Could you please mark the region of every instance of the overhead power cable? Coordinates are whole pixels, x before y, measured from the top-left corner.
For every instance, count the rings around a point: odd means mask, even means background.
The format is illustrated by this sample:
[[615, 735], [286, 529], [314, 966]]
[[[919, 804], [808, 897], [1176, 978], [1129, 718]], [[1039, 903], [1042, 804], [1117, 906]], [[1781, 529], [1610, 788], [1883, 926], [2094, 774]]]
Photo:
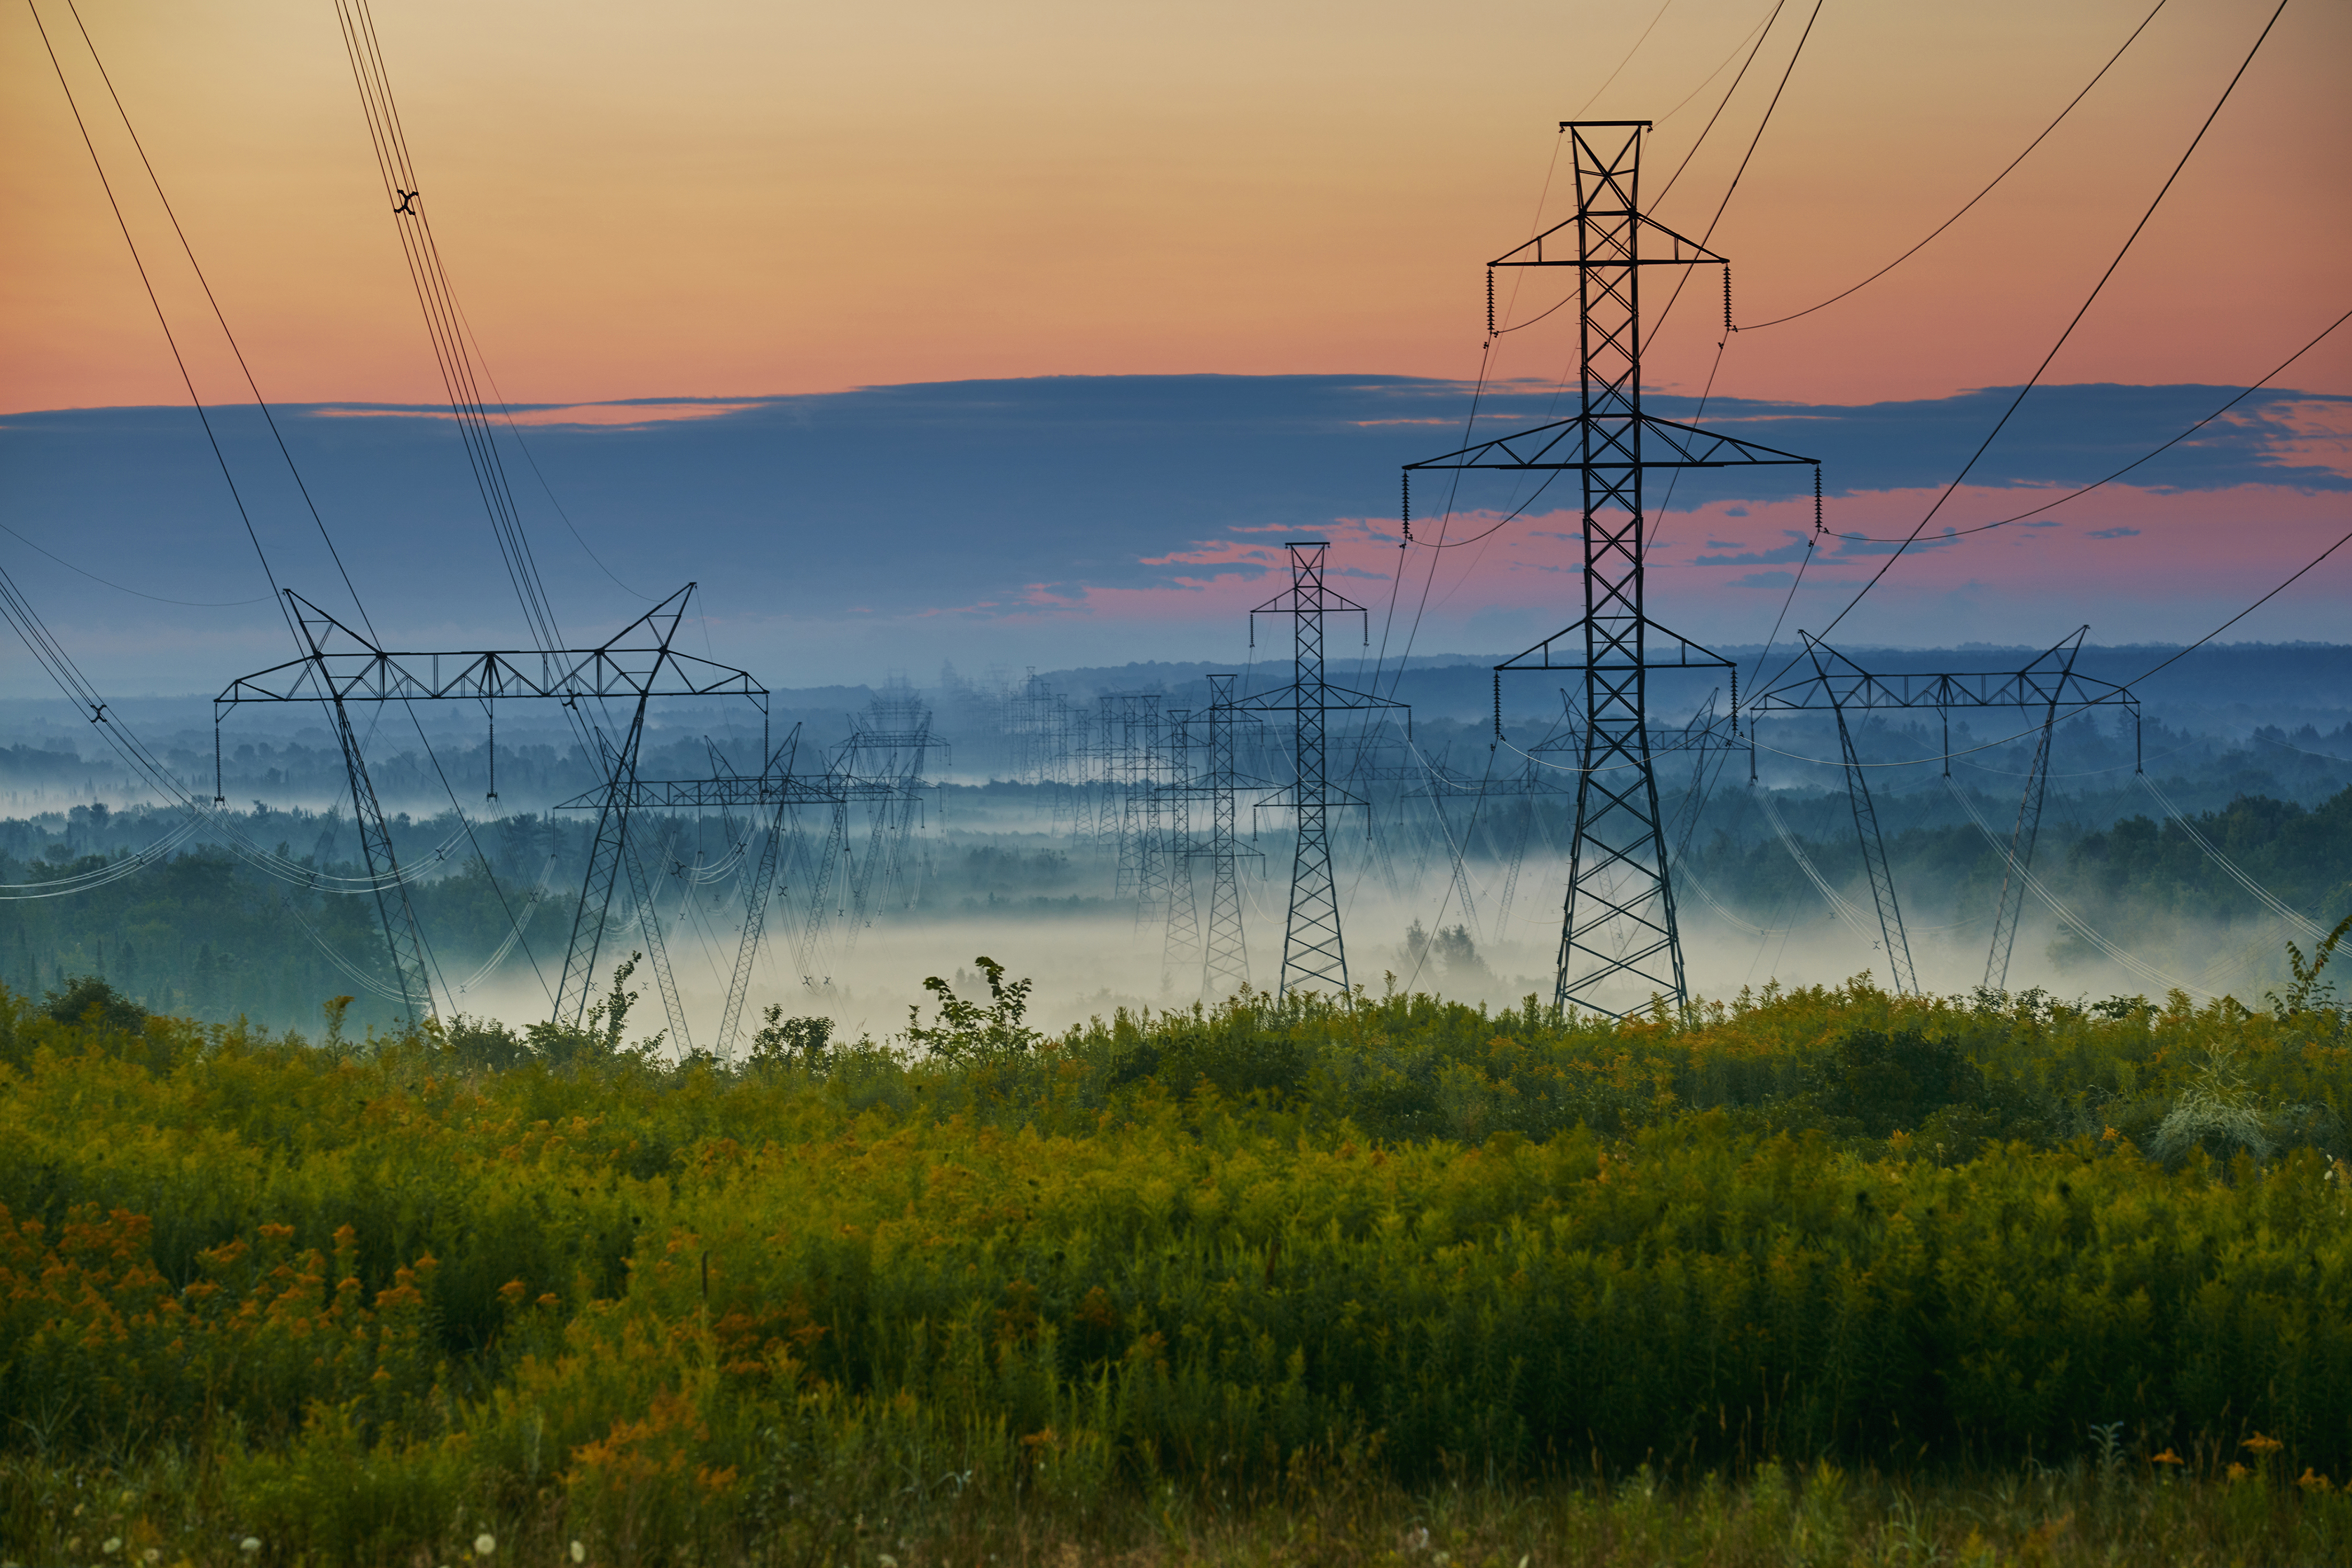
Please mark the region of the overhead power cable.
[[47, 549], [7, 525], [0, 523], [0, 531], [5, 531], [33, 550], [71, 571], [114, 590], [153, 601], [194, 608], [221, 608], [240, 607], [263, 602], [264, 596], [227, 601], [189, 601], [152, 594], [113, 581], [86, 570]]
[[2311, 940], [2326, 936], [2326, 929], [2273, 894], [2222, 853], [2157, 784], [2153, 778], [2143, 772], [2137, 776], [2147, 790], [2199, 849], [2264, 908]]
[[[268, 402], [261, 393], [256, 379], [73, 0], [67, 0], [69, 13], [251, 393], [268, 427], [283, 460], [363, 624], [375, 633], [372, 621]], [[60, 62], [50, 46], [34, 0], [26, 0], [86, 145], [183, 377], [209, 437], [225, 479], [227, 483], [272, 591], [271, 596], [293, 633], [299, 649], [303, 641], [286, 601], [278, 591], [275, 577], [149, 277], [143, 258], [116, 201], [103, 164], [84, 124]], [[266, 869], [284, 877], [317, 888], [324, 883], [359, 882], [362, 886], [377, 891], [409, 882], [422, 873], [423, 865], [412, 864], [404, 873], [362, 879], [329, 878], [250, 843], [241, 832], [232, 828], [231, 842]], [[110, 727], [108, 738], [133, 767], [148, 777], [166, 797], [176, 795], [186, 800], [191, 808], [218, 823], [223, 814], [205, 808], [134, 737], [120, 734]], [[53, 676], [62, 672], [70, 672], [71, 682], [88, 688], [59, 647], [48, 639], [50, 651], [58, 663], [51, 666]], [[11, 582], [10, 592], [17, 601], [28, 625], [37, 626], [37, 620], [32, 617], [29, 603], [24, 602]], [[89, 690], [87, 705], [92, 707], [94, 721], [102, 717], [106, 706], [98, 700], [94, 690]], [[472, 826], [461, 810], [457, 810], [461, 829], [468, 841], [473, 841]], [[420, 932], [419, 944], [426, 962], [438, 968], [438, 959], [424, 943]], [[440, 770], [429, 739], [418, 726], [419, 740]], [[455, 836], [425, 862], [428, 864], [439, 861], [454, 842]], [[489, 865], [478, 842], [472, 845], [487, 873]], [[493, 875], [489, 878], [503, 907], [504, 896]], [[510, 909], [507, 910], [509, 924], [520, 931]], [[453, 809], [457, 808], [454, 794], [451, 796]], [[73, 685], [62, 681], [71, 692]], [[130, 749], [126, 750], [123, 742], [129, 741]], [[41, 629], [41, 635], [47, 637], [46, 629]]]
[[[2347, 311], [2257, 382], [2239, 392], [2222, 405], [2172, 437], [2103, 477], [2013, 517], [1964, 528], [1947, 528], [1937, 539], [1958, 538], [1987, 531], [2032, 518], [2116, 480], [2190, 437], [2236, 407], [2239, 403], [2271, 382], [2352, 318], [2352, 311]], [[1828, 536], [1854, 542], [1901, 543], [1902, 539], [1831, 530]]]
[[[2148, 964], [2104, 936], [2045, 886], [2029, 869], [2021, 864], [2012, 867], [2029, 890], [2056, 915], [2065, 929], [2073, 931], [2124, 968], [2149, 983], [2209, 997], [2213, 994], [2201, 985], [2179, 979]], [[2008, 855], [2011, 846], [1984, 819], [1971, 798], [1948, 777], [1944, 783], [1995, 852]]]
[[2352, 541], [2352, 531], [2347, 531], [2312, 559], [2260, 598], [2196, 641], [2179, 650], [2145, 672], [2131, 684], [2137, 685], [2217, 637], [2265, 604]]
[[2248, 69], [2290, 0], [2281, 1], [2162, 185], [2026, 383], [2021, 387], [1990, 432], [1908, 535], [1839, 612], [1823, 627], [1821, 635], [1825, 638], [1856, 607], [1919, 537], [1974, 469], [2061, 351], [2143, 233]]
[[1614, 82], [1671, 7], [1675, 0], [1664, 0], [1661, 5], [1617, 66], [1571, 118], [1579, 119], [1593, 106]]
[[1656, 117], [1654, 123], [1660, 126], [1674, 118], [1721, 74], [1760, 31], [1769, 26], [1771, 18], [1777, 15], [1780, 7], [1777, 3], [1761, 21], [1747, 34], [1743, 35], [1719, 64], [1687, 94], [1672, 108]]
[[271, 588], [271, 596], [298, 647], [302, 640], [283, 599], [255, 527], [176, 339], [94, 143], [34, 0], [26, 1], [99, 179], [179, 372], [244, 527]]
[[[1753, 137], [1698, 245], [1703, 250], [1707, 246], [1754, 156], [1818, 19], [1823, 0], [1817, 0]], [[1653, 339], [1663, 329], [1694, 269], [1687, 267], [1681, 268], [1675, 286], [1666, 303], [1648, 330]], [[1665, 193], [1662, 191], [1658, 200], [1662, 202]]]
[[[67, 0], [68, 10], [154, 191], [247, 383], [321, 538], [353, 603], [364, 621], [365, 612], [347, 568], [288, 448], [282, 434], [228, 325], [215, 296], [152, 164], [78, 10], [75, 0]], [[124, 229], [126, 240], [130, 238], [127, 225]]]
[[1787, 826], [1769, 790], [1757, 796], [1761, 810], [1789, 854], [1842, 921], [1875, 951], [1883, 947], [1881, 936], [1871, 930], [1863, 911], [1839, 893], [1819, 871]]
[[536, 644], [544, 651], [562, 646], [562, 637], [499, 449], [490, 416], [494, 407], [511, 423], [511, 412], [485, 389], [468, 342], [471, 337], [440, 251], [367, 0], [336, 0], [337, 15], [367, 125], [387, 209], [392, 214], [447, 399], [507, 570]]
[[1738, 331], [1759, 330], [1805, 317], [1851, 296], [1902, 265], [1944, 233], [2000, 184], [2071, 113], [2122, 57], [2160, 11], [2167, 0], [2159, 0], [2096, 73], [2028, 145], [1968, 202], [1919, 241], [1871, 275], [1841, 292], [1807, 308], [1765, 321], [1733, 329]]
[[0, 884], [0, 901], [17, 902], [67, 895], [90, 891], [122, 879], [163, 860], [195, 830], [199, 821], [192, 814], [186, 815], [147, 847], [88, 872], [27, 883]]
[[1704, 144], [1731, 100], [1760, 50], [1779, 16], [1785, 7], [1786, 0], [1778, 0], [1771, 10], [1740, 68], [1707, 122], [1656, 197], [1653, 198], [1653, 204], [1663, 202]]

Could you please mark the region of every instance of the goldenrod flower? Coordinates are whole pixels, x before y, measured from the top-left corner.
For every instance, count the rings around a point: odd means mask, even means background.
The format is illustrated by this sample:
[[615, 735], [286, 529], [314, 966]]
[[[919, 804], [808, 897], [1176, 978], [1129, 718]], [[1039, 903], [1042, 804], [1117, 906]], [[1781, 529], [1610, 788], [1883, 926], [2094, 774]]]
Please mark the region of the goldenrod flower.
[[2262, 1455], [2266, 1455], [2278, 1450], [2284, 1446], [2281, 1440], [2268, 1437], [2258, 1430], [2253, 1436], [2242, 1441], [2242, 1446]]

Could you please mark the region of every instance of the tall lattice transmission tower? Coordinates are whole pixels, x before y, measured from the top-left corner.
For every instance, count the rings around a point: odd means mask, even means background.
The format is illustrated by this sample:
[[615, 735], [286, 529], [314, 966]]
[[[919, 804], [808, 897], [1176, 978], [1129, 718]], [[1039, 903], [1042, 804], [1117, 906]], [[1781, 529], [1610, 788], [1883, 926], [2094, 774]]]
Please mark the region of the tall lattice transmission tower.
[[1581, 756], [1554, 1000], [1616, 1017], [1643, 1009], [1657, 995], [1686, 1006], [1687, 991], [1651, 739], [1650, 674], [1660, 669], [1732, 671], [1734, 663], [1656, 623], [1646, 614], [1644, 476], [1653, 469], [1819, 464], [1814, 460], [1643, 413], [1642, 279], [1644, 267], [1721, 264], [1728, 260], [1647, 217], [1639, 205], [1640, 153], [1648, 121], [1560, 122], [1573, 147], [1576, 214], [1488, 264], [1494, 267], [1569, 267], [1577, 269], [1579, 411], [1574, 416], [1406, 466], [1406, 486], [1414, 472], [1484, 469], [1529, 476], [1570, 469], [1581, 474], [1583, 613], [1577, 622], [1495, 668], [1572, 673], [1581, 677]]
[[1205, 716], [1206, 765], [1203, 779], [1210, 806], [1211, 830], [1207, 850], [1212, 870], [1208, 928], [1206, 935], [1204, 986], [1211, 997], [1233, 993], [1250, 982], [1237, 866], [1244, 852], [1236, 832], [1236, 789], [1237, 784], [1234, 688], [1237, 677], [1231, 674], [1210, 674], [1211, 701]]
[[1365, 608], [1327, 585], [1328, 540], [1288, 542], [1292, 585], [1250, 613], [1292, 617], [1295, 630], [1294, 681], [1285, 688], [1246, 698], [1239, 706], [1253, 713], [1288, 712], [1294, 715], [1295, 785], [1269, 803], [1290, 805], [1296, 816], [1294, 862], [1278, 995], [1307, 986], [1326, 988], [1343, 998], [1350, 995], [1338, 893], [1332, 867], [1329, 820], [1333, 805], [1365, 805], [1361, 799], [1343, 790], [1334, 797], [1328, 773], [1328, 715], [1332, 711], [1406, 710], [1401, 703], [1329, 685], [1324, 672], [1326, 615], [1367, 614]]
[[[1168, 733], [1171, 779], [1160, 790], [1170, 805], [1167, 817], [1171, 896], [1163, 956], [1163, 983], [1172, 988], [1188, 976], [1197, 980], [1202, 998], [1213, 1001], [1248, 985], [1249, 974], [1239, 883], [1239, 862], [1258, 852], [1243, 845], [1237, 834], [1237, 716], [1234, 700], [1235, 674], [1208, 674], [1209, 704], [1204, 708], [1171, 711]], [[1192, 861], [1209, 861], [1209, 898], [1205, 932], [1201, 923]], [[1205, 808], [1206, 834], [1197, 831], [1196, 804]]]

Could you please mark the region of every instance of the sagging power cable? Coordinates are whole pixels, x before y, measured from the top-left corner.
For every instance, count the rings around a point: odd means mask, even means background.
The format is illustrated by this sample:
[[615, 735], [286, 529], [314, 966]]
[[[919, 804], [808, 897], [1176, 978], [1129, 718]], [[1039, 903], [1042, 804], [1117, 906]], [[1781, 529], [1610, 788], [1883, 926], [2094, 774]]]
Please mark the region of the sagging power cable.
[[2281, 1], [2162, 185], [2026, 383], [2021, 387], [1986, 436], [1916, 526], [1845, 606], [1823, 627], [1820, 635], [1825, 638], [1884, 578], [1957, 492], [2048, 370], [2150, 222], [2255, 58], [2291, 0]]
[[[2025, 521], [2108, 485], [2196, 434], [2271, 382], [2352, 318], [2352, 310], [2347, 310], [2258, 381], [2239, 392], [2223, 404], [2172, 437], [2103, 477], [2054, 498], [2032, 509], [2012, 517], [1964, 528], [1948, 528], [1935, 539], [1960, 538]], [[1856, 542], [1901, 543], [1901, 538], [1829, 531], [1828, 537]]]
[[2053, 132], [2122, 57], [2161, 10], [2167, 0], [2159, 0], [2090, 80], [2076, 93], [2042, 131], [1966, 204], [1912, 246], [1859, 282], [1812, 306], [1769, 320], [1734, 329], [1742, 331], [1759, 330], [1802, 318], [1845, 298], [1884, 277], [1925, 248], [1989, 195]]
[[[78, 30], [282, 458], [341, 577], [362, 623], [374, 635], [374, 626], [281, 431], [270, 405], [263, 395], [224, 312], [74, 1], [66, 0]], [[50, 44], [34, 0], [26, 0], [121, 229], [178, 365], [184, 384], [212, 442], [215, 456], [272, 591], [272, 595], [299, 647], [303, 643], [299, 629], [279, 590], [265, 549], [263, 549], [230, 469], [212, 431], [209, 419], [182, 356], [167, 319], [152, 288], [145, 264], [119, 204], [115, 200], [110, 181], [83, 121], [70, 85]], [[275, 854], [252, 846], [240, 831], [231, 829], [232, 847], [240, 846], [265, 869], [285, 877], [318, 888], [323, 883], [360, 882], [366, 888], [378, 891], [405, 883], [422, 869], [413, 865], [404, 875], [398, 873], [362, 879], [323, 877], [310, 868], [303, 868]], [[191, 808], [216, 821], [222, 821], [222, 813], [206, 810], [151, 757], [144, 757], [144, 748], [131, 737], [131, 750], [126, 750], [111, 732], [108, 738], [133, 767], [149, 777], [167, 796], [175, 794], [185, 800]], [[494, 890], [504, 907], [505, 898], [478, 842], [473, 845]], [[53, 675], [70, 668], [70, 661], [65, 660], [62, 648], [51, 640], [51, 649], [59, 664], [51, 667]], [[424, 942], [420, 932], [417, 938], [425, 961], [438, 969], [437, 958]], [[460, 808], [457, 811], [464, 835], [470, 841], [473, 839], [472, 826]], [[436, 772], [440, 769], [428, 737], [425, 737], [420, 724], [417, 727], [420, 741], [433, 758]], [[21, 595], [15, 595], [14, 584], [9, 585], [29, 623], [38, 625], [31, 617], [29, 604], [21, 601]], [[94, 713], [103, 716], [103, 705], [95, 703], [95, 695], [91, 694]], [[507, 910], [510, 926], [520, 932], [510, 909]], [[429, 858], [436, 862], [446, 852], [447, 845]], [[71, 671], [72, 682], [82, 684], [78, 671]], [[133, 761], [134, 755], [144, 757], [144, 763]], [[451, 796], [453, 809], [457, 809], [454, 794]], [[287, 876], [289, 870], [299, 874]], [[20, 626], [20, 636], [26, 628]]]

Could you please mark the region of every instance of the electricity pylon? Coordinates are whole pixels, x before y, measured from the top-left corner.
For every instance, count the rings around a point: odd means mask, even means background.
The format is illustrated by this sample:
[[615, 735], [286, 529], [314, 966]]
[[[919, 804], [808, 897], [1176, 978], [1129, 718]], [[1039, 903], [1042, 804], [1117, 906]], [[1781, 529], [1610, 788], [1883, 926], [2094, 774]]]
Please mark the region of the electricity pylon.
[[[397, 916], [383, 890], [401, 888], [400, 874], [360, 749], [350, 734], [349, 704], [457, 700], [489, 705], [499, 700], [555, 700], [581, 713], [583, 701], [632, 703], [630, 724], [616, 743], [592, 718], [585, 721], [603, 751], [607, 780], [597, 792], [599, 821], [554, 1012], [556, 1022], [577, 1026], [585, 1011], [594, 966], [627, 851], [628, 815], [647, 704], [653, 697], [730, 695], [751, 699], [765, 716], [768, 693], [747, 672], [676, 652], [671, 645], [696, 586], [691, 583], [594, 648], [413, 653], [389, 652], [290, 591], [285, 596], [310, 649], [304, 657], [235, 680], [215, 701], [216, 721], [226, 708], [251, 703], [321, 702], [337, 715], [370, 877], [377, 889], [395, 973], [413, 1007], [431, 1008], [414, 920], [400, 892]], [[674, 983], [662, 988], [675, 1038], [688, 1040]], [[647, 918], [648, 943], [665, 971], [656, 923]]]
[[1179, 708], [1167, 714], [1165, 767], [1169, 781], [1156, 787], [1155, 795], [1165, 806], [1163, 862], [1166, 870], [1167, 904], [1163, 946], [1162, 988], [1172, 988], [1179, 970], [1198, 971], [1202, 961], [1201, 934], [1192, 863], [1194, 850], [1190, 803], [1198, 791], [1192, 781], [1192, 713]]
[[[1170, 730], [1171, 768], [1182, 781], [1163, 787], [1172, 821], [1169, 852], [1173, 893], [1162, 967], [1171, 980], [1177, 970], [1199, 964], [1202, 998], [1213, 1001], [1248, 984], [1249, 972], [1238, 881], [1239, 860], [1258, 853], [1241, 845], [1236, 832], [1237, 801], [1235, 674], [1209, 674], [1210, 704], [1205, 709], [1172, 714]], [[1192, 859], [1210, 861], [1210, 890], [1205, 944], [1193, 898]], [[1206, 802], [1209, 831], [1205, 840], [1193, 836], [1192, 805], [1194, 800]], [[1200, 771], [1191, 770], [1194, 753], [1201, 754]]]
[[1643, 121], [1561, 122], [1574, 147], [1576, 214], [1487, 265], [1578, 269], [1580, 407], [1577, 415], [1406, 466], [1406, 484], [1414, 471], [1494, 469], [1524, 475], [1571, 470], [1581, 474], [1583, 617], [1496, 669], [1578, 672], [1582, 677], [1582, 752], [1554, 999], [1619, 1018], [1646, 1006], [1654, 994], [1688, 1003], [1667, 846], [1649, 738], [1649, 673], [1659, 668], [1731, 670], [1732, 662], [1661, 626], [1646, 614], [1644, 476], [1651, 469], [1765, 465], [1815, 465], [1815, 460], [1643, 413], [1642, 407], [1642, 268], [1727, 263], [1724, 257], [1652, 220], [1640, 210], [1638, 179]]
[[[753, 965], [764, 932], [767, 904], [783, 892], [777, 884], [784, 841], [794, 833], [790, 812], [800, 806], [825, 806], [837, 827], [817, 861], [811, 893], [812, 911], [821, 906], [830, 884], [828, 874], [847, 835], [838, 825], [853, 801], [864, 801], [879, 813], [903, 804], [920, 782], [910, 786], [904, 772], [860, 777], [837, 765], [811, 775], [793, 771], [801, 728], [797, 725], [766, 758], [758, 777], [734, 774], [714, 752], [712, 777], [701, 779], [632, 781], [624, 804], [631, 812], [727, 810], [748, 807], [764, 810], [766, 838], [744, 893], [745, 916], [715, 1046], [723, 1058], [738, 1047]], [[602, 810], [609, 791], [598, 789], [556, 805], [551, 810]]]
[[1767, 715], [1829, 711], [1835, 716], [1854, 820], [1896, 991], [1917, 992], [1909, 948], [1863, 763], [1853, 741], [1846, 716], [1851, 711], [1937, 709], [1943, 726], [1944, 777], [1950, 779], [1949, 713], [1952, 709], [2017, 708], [2041, 715], [2035, 751], [2004, 857], [2004, 875], [1983, 982], [1988, 988], [2004, 988], [2046, 790], [2050, 752], [2059, 711], [2119, 706], [2129, 715], [2137, 734], [2140, 717], [2139, 701], [2129, 687], [2080, 674], [2074, 667], [2087, 627], [2082, 628], [2020, 669], [1875, 674], [1801, 630], [1811, 674], [1775, 684], [1751, 704], [1751, 722]]
[[1290, 897], [1277, 995], [1308, 983], [1332, 988], [1342, 1000], [1351, 997], [1329, 843], [1328, 821], [1332, 805], [1370, 805], [1344, 789], [1334, 798], [1327, 772], [1327, 717], [1329, 711], [1408, 710], [1407, 705], [1329, 685], [1324, 675], [1324, 616], [1368, 612], [1325, 583], [1328, 541], [1294, 541], [1286, 545], [1292, 573], [1292, 587], [1251, 612], [1253, 627], [1257, 614], [1290, 616], [1295, 623], [1294, 681], [1279, 690], [1244, 699], [1239, 707], [1253, 713], [1288, 711], [1294, 715], [1296, 786], [1264, 803], [1292, 806], [1297, 824]]
[[1238, 883], [1238, 862], [1243, 852], [1236, 832], [1236, 757], [1234, 674], [1210, 674], [1211, 703], [1207, 715], [1207, 783], [1211, 811], [1211, 834], [1208, 851], [1212, 864], [1212, 885], [1203, 985], [1212, 997], [1234, 991], [1249, 983], [1249, 969]]

